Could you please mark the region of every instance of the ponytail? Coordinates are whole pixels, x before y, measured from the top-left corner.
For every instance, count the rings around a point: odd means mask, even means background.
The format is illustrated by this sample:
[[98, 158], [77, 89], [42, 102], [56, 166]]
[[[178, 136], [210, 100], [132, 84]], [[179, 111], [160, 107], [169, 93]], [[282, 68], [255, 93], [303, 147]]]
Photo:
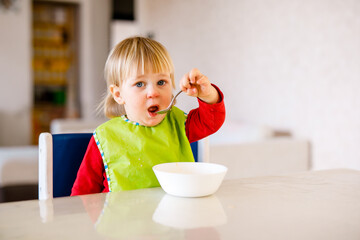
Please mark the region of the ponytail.
[[103, 111], [106, 117], [111, 118], [118, 117], [126, 114], [125, 111], [124, 106], [117, 103], [110, 92], [109, 91], [102, 101], [98, 108], [98, 112]]

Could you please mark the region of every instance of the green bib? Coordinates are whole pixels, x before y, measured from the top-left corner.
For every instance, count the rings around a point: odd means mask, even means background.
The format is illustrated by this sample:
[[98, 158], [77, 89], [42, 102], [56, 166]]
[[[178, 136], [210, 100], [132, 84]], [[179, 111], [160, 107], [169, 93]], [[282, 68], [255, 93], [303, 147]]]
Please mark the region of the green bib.
[[102, 157], [105, 169], [110, 191], [118, 191], [154, 187], [160, 186], [154, 173], [152, 167], [158, 164], [170, 162], [194, 162], [194, 158], [192, 152], [185, 130], [185, 125], [186, 115], [180, 109], [173, 107], [160, 124], [152, 127], [143, 126], [129, 120], [125, 116], [114, 118], [99, 126], [94, 133], [94, 137]]

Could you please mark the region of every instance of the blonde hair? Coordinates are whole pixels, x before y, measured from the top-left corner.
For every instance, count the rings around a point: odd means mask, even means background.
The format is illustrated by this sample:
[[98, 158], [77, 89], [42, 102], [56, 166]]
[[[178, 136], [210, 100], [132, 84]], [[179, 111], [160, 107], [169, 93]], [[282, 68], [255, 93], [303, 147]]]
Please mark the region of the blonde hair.
[[143, 37], [137, 36], [135, 37], [127, 38], [116, 45], [110, 52], [105, 65], [104, 76], [107, 83], [107, 93], [101, 104], [105, 114], [109, 118], [113, 118], [126, 114], [123, 105], [119, 105], [114, 99], [109, 89], [110, 85], [122, 86], [123, 82], [131, 76], [137, 75], [138, 73], [143, 74], [150, 70], [155, 73], [165, 72], [169, 72], [173, 87], [175, 86], [174, 79], [174, 67], [169, 54], [165, 47], [157, 41]]

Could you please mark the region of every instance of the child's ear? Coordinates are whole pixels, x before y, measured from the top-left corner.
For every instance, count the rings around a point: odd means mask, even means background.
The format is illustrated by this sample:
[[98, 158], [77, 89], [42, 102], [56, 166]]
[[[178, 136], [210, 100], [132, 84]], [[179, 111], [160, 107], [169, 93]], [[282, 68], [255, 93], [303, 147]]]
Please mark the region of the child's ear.
[[119, 87], [115, 85], [110, 85], [109, 89], [115, 101], [119, 104], [125, 104], [125, 102], [121, 95], [120, 87]]

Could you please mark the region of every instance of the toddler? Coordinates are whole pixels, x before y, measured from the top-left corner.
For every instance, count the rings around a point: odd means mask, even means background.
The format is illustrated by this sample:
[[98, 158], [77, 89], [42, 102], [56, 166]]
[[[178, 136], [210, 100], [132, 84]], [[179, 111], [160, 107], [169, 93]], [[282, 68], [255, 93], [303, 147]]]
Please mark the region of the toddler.
[[225, 109], [222, 92], [214, 85], [197, 69], [193, 69], [182, 77], [180, 81], [180, 89], [188, 95], [198, 98], [199, 107], [190, 111], [188, 115], [175, 106], [165, 114], [160, 114], [156, 112], [166, 108], [170, 104], [174, 87], [174, 69], [172, 61], [166, 49], [159, 42], [143, 37], [132, 37], [122, 41], [113, 48], [109, 55], [105, 65], [105, 78], [107, 82], [107, 95], [103, 102], [105, 115], [111, 119], [95, 129], [73, 186], [71, 195], [78, 195], [103, 192], [127, 190], [160, 186], [152, 169], [154, 165], [167, 162], [175, 162], [194, 161], [190, 143], [197, 141], [217, 131], [223, 123], [225, 118]]

